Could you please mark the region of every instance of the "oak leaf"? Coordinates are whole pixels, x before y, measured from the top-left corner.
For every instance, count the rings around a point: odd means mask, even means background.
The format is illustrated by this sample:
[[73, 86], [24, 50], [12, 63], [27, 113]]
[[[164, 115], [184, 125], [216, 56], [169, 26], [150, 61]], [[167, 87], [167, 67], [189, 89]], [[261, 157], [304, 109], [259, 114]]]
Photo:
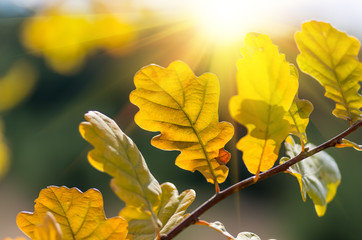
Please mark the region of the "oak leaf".
[[224, 164], [220, 164], [216, 159], [219, 155], [219, 150], [223, 148], [233, 135], [234, 129], [230, 123], [226, 122], [218, 122], [218, 105], [220, 92], [218, 79], [214, 74], [206, 73], [198, 77], [196, 77], [190, 68], [184, 63], [179, 61], [174, 61], [166, 68], [155, 65], [146, 66], [136, 73], [134, 80], [136, 88], [130, 95], [130, 101], [139, 107], [139, 111], [135, 117], [136, 123], [142, 128], [149, 131], [158, 131], [162, 133], [151, 140], [153, 146], [165, 150], [178, 150], [181, 152], [176, 161], [176, 165], [185, 170], [201, 172], [209, 183], [220, 183], [224, 182], [228, 174], [228, 169]]
[[[320, 217], [324, 215], [328, 204], [334, 197], [341, 180], [341, 175], [338, 167], [334, 159], [328, 154], [322, 151], [302, 161], [295, 164], [288, 169], [289, 173], [296, 177], [300, 186], [302, 198], [306, 201], [306, 194], [313, 200], [317, 214]], [[293, 138], [288, 137], [285, 143], [286, 153], [292, 158], [298, 155], [302, 150], [300, 145], [294, 143]], [[305, 146], [312, 149], [316, 147], [310, 143]], [[281, 159], [282, 164], [286, 159]]]
[[247, 135], [239, 140], [236, 147], [243, 152], [243, 159], [246, 166], [251, 173], [258, 175], [260, 171], [265, 171], [271, 168], [277, 159], [280, 145], [292, 130], [290, 123], [285, 117], [291, 106], [298, 89], [298, 80], [296, 75], [291, 72], [291, 65], [285, 60], [285, 56], [279, 53], [277, 46], [273, 45], [269, 37], [263, 34], [249, 33], [245, 39], [245, 45], [242, 49], [242, 57], [237, 63], [237, 83], [238, 95], [232, 97], [229, 104], [229, 109], [232, 117], [238, 122], [246, 127], [248, 131]]
[[60, 226], [56, 221], [54, 216], [51, 212], [47, 212], [45, 216], [44, 215], [44, 220], [42, 224], [36, 226], [34, 230], [35, 239], [38, 240], [63, 240], [62, 233]]
[[352, 147], [356, 150], [358, 151], [362, 151], [362, 145], [360, 145], [347, 139], [343, 139], [334, 146], [338, 148]]
[[361, 110], [362, 104], [362, 97], [358, 92], [360, 88], [360, 83], [362, 76], [362, 66], [357, 57], [360, 47], [359, 41], [353, 37], [348, 36], [346, 33], [338, 31], [328, 23], [313, 21], [302, 24], [302, 31], [297, 33], [295, 37], [300, 53], [296, 59], [301, 70], [315, 78], [325, 89], [325, 96], [335, 101], [336, 105], [333, 114], [337, 117], [350, 121], [352, 123], [362, 119], [362, 114]]
[[[162, 191], [161, 200], [155, 213], [160, 223], [159, 234], [165, 234], [172, 229], [181, 221], [189, 215], [184, 213], [195, 198], [195, 192], [192, 190], [186, 190], [180, 194], [178, 192], [176, 188], [172, 183], [168, 183], [161, 184]], [[129, 224], [129, 231], [132, 240], [142, 240], [155, 239], [155, 230], [151, 219], [136, 219], [128, 218]], [[121, 211], [120, 215], [123, 216], [122, 211]]]
[[83, 238], [98, 240], [102, 239], [107, 240], [126, 239], [127, 233], [127, 221], [120, 217], [115, 217], [106, 219], [103, 208], [103, 201], [101, 193], [97, 190], [91, 189], [83, 193], [77, 189], [73, 188], [51, 186], [40, 191], [39, 197], [35, 200], [34, 213], [24, 212], [19, 213], [16, 220], [19, 228], [28, 236], [32, 239], [38, 239], [40, 232], [39, 225], [43, 224], [45, 216], [50, 212], [55, 218], [60, 227], [63, 239], [85, 239]]
[[[114, 121], [101, 113], [95, 111], [91, 111], [84, 115], [87, 122], [82, 122], [79, 127], [80, 132], [83, 138], [93, 145], [95, 148], [88, 152], [88, 159], [91, 165], [100, 171], [105, 172], [113, 177], [111, 184], [112, 188], [117, 195], [126, 203], [126, 208], [122, 211], [132, 215], [136, 219], [148, 219], [153, 213], [160, 200], [160, 196], [162, 192], [161, 188], [158, 182], [150, 172], [142, 155], [132, 140], [122, 132]], [[156, 223], [158, 219], [153, 216]]]
[[199, 220], [194, 224], [199, 225], [201, 225], [209, 227], [215, 230], [225, 236], [225, 238], [229, 239], [230, 240], [235, 240], [235, 238], [228, 232], [223, 224], [224, 223], [222, 223], [218, 221], [209, 223], [209, 222], [203, 220]]
[[241, 234], [240, 232], [235, 240], [261, 240], [260, 237], [253, 233], [249, 232], [241, 232]]
[[289, 132], [301, 139], [301, 142], [305, 143], [307, 142], [307, 138], [306, 129], [309, 122], [309, 116], [313, 110], [313, 106], [311, 102], [307, 100], [303, 99], [299, 99], [297, 95], [296, 95], [294, 100], [290, 108], [286, 117], [290, 124], [292, 128], [293, 129]]
[[195, 192], [192, 190], [186, 190], [179, 195], [178, 191], [174, 185], [170, 183], [164, 183], [160, 185], [150, 172], [144, 159], [136, 146], [130, 138], [122, 132], [114, 121], [106, 116], [98, 112], [90, 111], [85, 116], [87, 122], [80, 123], [80, 132], [84, 139], [91, 143], [95, 148], [88, 153], [88, 160], [93, 167], [114, 177], [111, 183], [112, 188], [119, 197], [126, 203], [126, 207], [120, 211], [120, 216], [124, 217], [129, 223], [129, 238], [137, 240], [146, 239], [153, 239], [160, 234], [165, 233], [173, 227], [186, 216], [185, 211], [195, 198]]

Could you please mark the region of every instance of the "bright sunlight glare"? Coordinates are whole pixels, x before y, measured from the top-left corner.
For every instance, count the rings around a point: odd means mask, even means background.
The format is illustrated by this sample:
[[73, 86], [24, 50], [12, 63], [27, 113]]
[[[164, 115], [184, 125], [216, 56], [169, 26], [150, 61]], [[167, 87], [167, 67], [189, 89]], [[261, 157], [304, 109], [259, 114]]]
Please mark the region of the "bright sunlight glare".
[[247, 32], [256, 30], [254, 29], [259, 29], [262, 22], [263, 22], [265, 28], [265, 20], [268, 19], [268, 22], [273, 21], [275, 16], [271, 14], [272, 10], [268, 1], [250, 0], [201, 0], [195, 1], [195, 5], [192, 11], [195, 23], [205, 37], [217, 43], [227, 43], [240, 40]]

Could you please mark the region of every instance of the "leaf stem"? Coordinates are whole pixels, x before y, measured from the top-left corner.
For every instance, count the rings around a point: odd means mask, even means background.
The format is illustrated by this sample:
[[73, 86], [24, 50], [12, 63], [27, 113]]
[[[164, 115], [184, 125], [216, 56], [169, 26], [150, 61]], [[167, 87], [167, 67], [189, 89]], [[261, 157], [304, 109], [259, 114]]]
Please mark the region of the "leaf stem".
[[[219, 202], [236, 192], [240, 191], [240, 190], [256, 183], [255, 178], [257, 177], [252, 176], [237, 183], [218, 193], [214, 195], [195, 210], [192, 213], [169, 232], [166, 234], [161, 236], [161, 240], [169, 240], [173, 238], [190, 225], [194, 224], [198, 221], [200, 216], [208, 210]], [[344, 131], [334, 137], [311, 150], [306, 149], [298, 155], [282, 164], [276, 166], [260, 174], [259, 174], [257, 182], [261, 182], [260, 181], [287, 170], [291, 166], [315, 154], [328, 148], [333, 147], [346, 136], [357, 130], [358, 128], [362, 126], [362, 120], [354, 124], [348, 128]]]

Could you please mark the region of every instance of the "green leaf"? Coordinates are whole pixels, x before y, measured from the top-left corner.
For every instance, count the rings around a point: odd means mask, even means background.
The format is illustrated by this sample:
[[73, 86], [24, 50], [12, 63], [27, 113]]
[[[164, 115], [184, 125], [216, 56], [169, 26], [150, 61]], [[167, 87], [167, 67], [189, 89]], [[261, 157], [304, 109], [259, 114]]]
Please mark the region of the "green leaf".
[[279, 53], [277, 47], [273, 44], [268, 36], [254, 33], [249, 33], [245, 39], [245, 45], [242, 49], [242, 57], [237, 63], [237, 77], [238, 95], [232, 97], [229, 104], [231, 116], [238, 122], [246, 127], [248, 131], [247, 135], [239, 140], [236, 147], [243, 152], [243, 160], [249, 171], [254, 174], [258, 175], [260, 171], [265, 171], [271, 168], [277, 159], [281, 144], [291, 131], [291, 126], [289, 122], [285, 117], [292, 104], [298, 88], [298, 78], [291, 70], [291, 65], [285, 60], [285, 56]]
[[[332, 157], [325, 152], [322, 151], [300, 162], [295, 164], [288, 169], [288, 172], [295, 176], [298, 180], [301, 190], [301, 194], [305, 202], [307, 194], [313, 200], [317, 214], [320, 217], [324, 215], [328, 204], [334, 197], [341, 180], [341, 175], [338, 166]], [[288, 137], [285, 144], [287, 154], [292, 158], [298, 155], [301, 151], [301, 146], [295, 143], [291, 137]], [[316, 147], [311, 144], [307, 144], [306, 147], [312, 149]]]
[[361, 106], [362, 108], [362, 97], [358, 92], [360, 88], [360, 83], [362, 76], [362, 66], [357, 57], [360, 48], [360, 44], [358, 40], [349, 36], [345, 33], [337, 30], [328, 23], [313, 21], [302, 24], [302, 31], [297, 33], [295, 37], [298, 47], [301, 53], [296, 59], [301, 70], [315, 78], [325, 89], [325, 96], [335, 101], [336, 105], [333, 114], [337, 117], [347, 120], [353, 123], [362, 119]]
[[197, 78], [190, 68], [184, 63], [179, 61], [175, 61], [166, 68], [154, 65], [146, 66], [136, 73], [134, 81], [136, 88], [130, 95], [130, 101], [139, 107], [139, 111], [135, 117], [136, 123], [142, 128], [149, 131], [158, 131], [162, 133], [151, 140], [153, 146], [157, 147], [164, 150], [177, 150], [182, 151], [176, 160], [176, 165], [183, 169], [191, 171], [199, 170], [210, 183], [220, 183], [224, 182], [228, 174], [228, 169], [224, 164], [220, 164], [216, 159], [219, 155], [219, 151], [231, 138], [234, 132], [234, 128], [230, 123], [224, 122], [218, 122], [219, 82], [216, 76], [210, 73], [206, 73]]
[[88, 159], [91, 165], [100, 171], [105, 172], [113, 177], [111, 184], [112, 188], [119, 198], [125, 202], [127, 206], [123, 210], [123, 216], [127, 219], [148, 219], [151, 215], [154, 222], [157, 226], [157, 217], [154, 216], [154, 212], [159, 204], [162, 191], [158, 182], [150, 172], [144, 159], [137, 147], [129, 137], [122, 132], [114, 121], [101, 113], [95, 111], [91, 111], [84, 115], [87, 122], [82, 122], [79, 127], [80, 132], [83, 138], [96, 147], [88, 153]]
[[[162, 189], [162, 193], [160, 205], [158, 207], [159, 211], [156, 214], [161, 223], [160, 234], [165, 234], [177, 225], [181, 221], [186, 217], [185, 212], [190, 204], [194, 201], [195, 197], [195, 192], [192, 190], [187, 190], [179, 195], [178, 191], [174, 185], [170, 183], [164, 183], [161, 185]], [[141, 220], [135, 219], [129, 221], [129, 232], [134, 240], [147, 240], [155, 238], [155, 231], [152, 227], [152, 223], [150, 219], [143, 219]]]
[[[83, 193], [77, 189], [73, 188], [51, 186], [40, 191], [39, 198], [35, 200], [34, 213], [24, 212], [19, 213], [16, 220], [19, 228], [28, 236], [32, 239], [38, 240], [38, 236], [46, 233], [47, 226], [44, 226], [44, 218], [46, 221], [49, 212], [54, 216], [56, 221], [59, 224], [64, 240], [77, 240], [85, 239], [94, 240], [119, 240], [126, 239], [127, 233], [127, 223], [122, 217], [114, 217], [106, 220], [103, 208], [103, 201], [101, 193], [97, 190], [91, 189]], [[59, 229], [54, 225], [52, 236], [59, 236]], [[43, 223], [43, 227], [39, 228]]]
[[89, 162], [97, 169], [105, 172], [114, 177], [111, 183], [111, 187], [122, 200], [126, 202], [126, 207], [120, 211], [120, 216], [124, 217], [129, 223], [129, 238], [137, 240], [147, 239], [153, 239], [158, 235], [167, 232], [182, 220], [186, 215], [184, 214], [188, 206], [192, 203], [195, 198], [195, 192], [192, 190], [187, 190], [179, 195], [175, 186], [170, 183], [165, 183], [160, 185], [150, 172], [143, 157], [131, 139], [125, 135], [113, 120], [98, 112], [90, 111], [85, 116], [87, 122], [80, 123], [80, 132], [83, 137], [95, 147], [88, 155]]
[[241, 234], [240, 232], [235, 240], [261, 240], [256, 234], [249, 232], [241, 232]]
[[215, 230], [223, 235], [228, 239], [231, 240], [235, 240], [235, 238], [227, 231], [225, 227], [222, 223], [218, 221], [210, 223], [203, 220], [200, 220], [195, 223], [197, 225], [202, 225], [207, 226]]

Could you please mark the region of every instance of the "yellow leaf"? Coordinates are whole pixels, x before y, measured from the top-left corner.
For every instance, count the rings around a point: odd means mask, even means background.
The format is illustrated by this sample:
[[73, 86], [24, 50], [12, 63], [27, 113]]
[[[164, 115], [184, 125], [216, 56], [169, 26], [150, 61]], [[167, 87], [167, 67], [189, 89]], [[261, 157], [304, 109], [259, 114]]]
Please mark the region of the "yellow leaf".
[[134, 80], [136, 88], [130, 95], [130, 101], [139, 107], [139, 111], [135, 117], [136, 123], [142, 128], [149, 131], [159, 131], [161, 134], [153, 138], [151, 142], [154, 146], [164, 150], [177, 150], [182, 151], [176, 160], [176, 165], [183, 169], [191, 171], [199, 170], [210, 183], [220, 183], [224, 182], [228, 174], [228, 168], [223, 164], [219, 164], [216, 159], [219, 155], [219, 150], [232, 138], [234, 131], [233, 127], [230, 123], [224, 122], [218, 122], [219, 85], [217, 77], [210, 73], [206, 73], [197, 78], [190, 68], [184, 63], [179, 61], [175, 61], [166, 68], [155, 65], [150, 65], [143, 68], [135, 75]]
[[40, 240], [62, 240], [62, 234], [60, 226], [56, 221], [54, 216], [51, 212], [47, 212], [45, 216], [44, 215], [44, 219], [43, 223], [35, 227], [34, 232], [35, 238], [33, 239]]
[[130, 46], [134, 41], [136, 37], [136, 33], [133, 25], [124, 20], [121, 16], [114, 14], [102, 14], [96, 17], [92, 26], [93, 30], [94, 38], [96, 39], [96, 43], [98, 47], [107, 50], [107, 52], [113, 55], [126, 53], [130, 48]]
[[83, 137], [92, 144], [96, 148], [89, 152], [88, 157], [90, 163], [97, 169], [105, 172], [114, 177], [111, 183], [111, 187], [120, 198], [126, 202], [126, 207], [121, 210], [120, 215], [126, 219], [129, 223], [129, 238], [134, 240], [141, 239], [154, 239], [157, 234], [167, 231], [185, 217], [185, 212], [187, 208], [193, 201], [196, 193], [192, 190], [187, 190], [179, 195], [175, 186], [170, 183], [165, 183], [160, 186], [156, 179], [151, 174], [143, 157], [132, 140], [125, 135], [113, 120], [98, 112], [88, 112], [85, 116], [88, 122], [82, 122], [80, 125], [80, 131]]
[[56, 222], [60, 225], [61, 231], [63, 235], [63, 239], [82, 239], [86, 238], [90, 240], [112, 240], [126, 239], [127, 231], [127, 223], [122, 217], [117, 217], [106, 219], [103, 208], [103, 201], [102, 196], [98, 190], [91, 189], [83, 193], [75, 188], [71, 188], [50, 186], [40, 192], [39, 197], [35, 201], [34, 213], [24, 212], [19, 213], [17, 217], [17, 223], [19, 228], [32, 239], [37, 239], [37, 234], [39, 234], [39, 225], [43, 224], [45, 216], [50, 212], [54, 215]]
[[45, 57], [48, 64], [57, 72], [64, 74], [68, 74], [76, 72], [83, 64], [88, 52], [92, 47], [92, 38], [88, 37], [91, 30], [91, 23], [86, 15], [81, 15], [67, 14], [56, 9], [48, 9], [37, 16], [27, 19], [24, 24], [22, 35], [24, 45], [34, 53]]
[[291, 126], [285, 117], [292, 104], [298, 88], [298, 81], [297, 76], [290, 71], [291, 67], [283, 54], [279, 54], [278, 49], [271, 41], [269, 37], [265, 35], [253, 33], [249, 33], [245, 39], [245, 45], [242, 49], [242, 58], [237, 63], [237, 77], [238, 95], [232, 97], [229, 104], [230, 113], [233, 118], [241, 124], [245, 125], [248, 131], [247, 135], [238, 142], [236, 147], [243, 152], [243, 160], [249, 171], [254, 174], [258, 175], [260, 171], [265, 171], [271, 168], [277, 159], [281, 143], [287, 136], [291, 130]]
[[[292, 166], [288, 170], [288, 172], [295, 176], [298, 180], [300, 187], [303, 200], [305, 201], [307, 194], [313, 201], [318, 216], [320, 217], [324, 215], [327, 207], [327, 204], [333, 200], [341, 180], [341, 175], [338, 166], [332, 157], [325, 152], [320, 152]], [[291, 137], [288, 137], [285, 143], [287, 153], [291, 158], [297, 156], [301, 151], [301, 146], [295, 143]], [[311, 149], [315, 148], [315, 146], [311, 144], [305, 145]]]
[[306, 129], [309, 122], [309, 116], [313, 110], [313, 106], [311, 102], [307, 100], [303, 99], [299, 99], [297, 95], [296, 95], [294, 100], [290, 108], [286, 117], [292, 127], [291, 133], [295, 135], [300, 138], [302, 142], [306, 143], [307, 141]]
[[[133, 24], [124, 20], [120, 14], [115, 14], [116, 10], [107, 11], [100, 14], [96, 11], [98, 6], [93, 6], [89, 8], [93, 10], [83, 10], [75, 14], [64, 8], [59, 3], [59, 6], [46, 7], [33, 17], [27, 18], [23, 24], [22, 37], [23, 44], [35, 54], [43, 56], [52, 69], [62, 74], [71, 74], [77, 72], [84, 64], [87, 57], [100, 48], [106, 49], [108, 53], [123, 53], [130, 49], [129, 47], [136, 38], [136, 32]], [[92, 2], [91, 5], [97, 5], [97, 2]]]
[[310, 21], [302, 24], [302, 31], [297, 33], [295, 37], [298, 47], [301, 53], [296, 59], [301, 70], [315, 78], [326, 90], [325, 96], [335, 101], [336, 105], [333, 114], [337, 117], [350, 121], [352, 123], [362, 119], [362, 114], [360, 109], [362, 106], [362, 97], [358, 92], [360, 88], [359, 83], [362, 77], [362, 65], [358, 60], [357, 56], [360, 48], [360, 44], [358, 40], [349, 36], [345, 33], [339, 31], [327, 23], [314, 21]]
[[22, 60], [15, 63], [9, 71], [4, 76], [0, 77], [0, 112], [8, 110], [12, 108], [19, 103], [26, 97], [27, 97], [32, 90], [35, 84], [37, 77], [37, 72], [30, 63]]
[[360, 145], [351, 141], [346, 139], [342, 139], [341, 142], [337, 143], [335, 146], [335, 147], [340, 148], [348, 147], [352, 147], [358, 151], [362, 151], [362, 145]]

